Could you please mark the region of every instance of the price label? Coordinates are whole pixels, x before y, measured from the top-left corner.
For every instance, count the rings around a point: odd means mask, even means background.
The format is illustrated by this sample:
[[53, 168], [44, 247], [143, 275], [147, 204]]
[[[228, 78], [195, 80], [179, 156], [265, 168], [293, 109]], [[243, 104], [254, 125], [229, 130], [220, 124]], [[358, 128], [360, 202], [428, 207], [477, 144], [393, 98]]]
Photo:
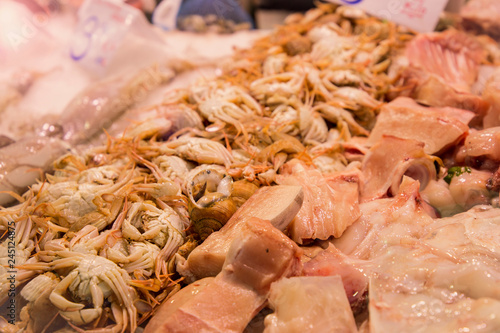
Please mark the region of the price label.
[[78, 12], [78, 22], [70, 47], [70, 57], [75, 61], [97, 74], [103, 74], [106, 68], [112, 59], [117, 49], [123, 41], [133, 22], [137, 20], [142, 14], [138, 9], [123, 3], [110, 0], [86, 0]]
[[353, 6], [364, 10], [370, 14], [408, 27], [419, 32], [428, 32], [433, 31], [439, 19], [439, 17], [449, 0], [327, 0], [333, 3], [344, 5]]

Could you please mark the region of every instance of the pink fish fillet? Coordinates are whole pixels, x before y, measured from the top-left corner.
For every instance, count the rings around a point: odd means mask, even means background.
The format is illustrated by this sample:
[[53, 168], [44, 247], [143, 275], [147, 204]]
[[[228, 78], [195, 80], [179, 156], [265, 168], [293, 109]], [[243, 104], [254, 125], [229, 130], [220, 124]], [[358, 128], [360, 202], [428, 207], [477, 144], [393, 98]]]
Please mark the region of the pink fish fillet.
[[360, 215], [358, 204], [359, 196], [360, 172], [338, 173], [324, 176], [318, 169], [307, 166], [298, 160], [292, 160], [283, 167], [283, 171], [277, 179], [278, 183], [284, 185], [301, 185], [304, 190], [304, 203], [288, 229], [293, 240], [300, 244], [315, 239], [325, 240], [332, 236], [340, 237], [346, 228], [354, 222]]
[[[182, 305], [168, 318], [153, 319], [156, 323], [153, 330], [146, 326], [145, 333], [160, 332], [242, 332], [250, 321], [265, 305], [269, 292], [272, 283], [284, 277], [298, 275], [302, 269], [300, 261], [301, 252], [300, 248], [280, 231], [271, 225], [269, 221], [253, 218], [245, 222], [248, 226], [243, 234], [232, 242], [222, 271], [203, 289], [190, 300]], [[158, 320], [164, 321], [158, 326]]]
[[480, 43], [473, 38], [463, 33], [453, 30], [449, 30], [444, 32], [419, 35], [407, 45], [406, 53], [411, 66], [423, 69], [426, 72], [434, 74], [441, 78], [448, 84], [459, 91], [469, 91], [471, 85], [475, 82], [478, 72], [480, 64], [484, 56], [484, 52]]
[[473, 112], [465, 110], [450, 108], [437, 108], [421, 106], [412, 99], [404, 97], [399, 97], [390, 103], [386, 104], [377, 118], [376, 124], [369, 137], [368, 142], [373, 145], [381, 139], [383, 135], [389, 135], [401, 138], [418, 140], [424, 143], [424, 151], [428, 154], [435, 154], [441, 152], [457, 143], [461, 139], [467, 135], [469, 128], [467, 124], [474, 116]]
[[448, 106], [473, 111], [477, 114], [484, 115], [490, 105], [480, 97], [471, 93], [471, 88], [477, 78], [480, 64], [486, 56], [482, 46], [475, 38], [464, 33], [453, 30], [449, 30], [445, 32], [420, 35], [410, 42], [405, 50], [410, 66], [403, 71], [404, 85], [410, 89], [410, 96], [423, 104], [433, 106]]

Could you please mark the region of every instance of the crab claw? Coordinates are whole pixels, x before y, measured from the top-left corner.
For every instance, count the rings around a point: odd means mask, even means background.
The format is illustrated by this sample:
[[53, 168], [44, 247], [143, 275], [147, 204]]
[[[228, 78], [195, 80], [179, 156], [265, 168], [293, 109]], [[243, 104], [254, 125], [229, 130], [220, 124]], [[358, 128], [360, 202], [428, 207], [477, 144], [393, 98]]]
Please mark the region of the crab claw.
[[72, 302], [68, 300], [64, 297], [62, 295], [68, 288], [71, 283], [75, 280], [79, 272], [73, 271], [62, 280], [56, 287], [51, 294], [49, 298], [52, 303], [62, 311], [77, 311], [83, 309], [85, 305]]
[[67, 320], [78, 326], [89, 324], [101, 316], [102, 312], [102, 308], [92, 308], [90, 309], [84, 309], [76, 311], [60, 311], [60, 315]]

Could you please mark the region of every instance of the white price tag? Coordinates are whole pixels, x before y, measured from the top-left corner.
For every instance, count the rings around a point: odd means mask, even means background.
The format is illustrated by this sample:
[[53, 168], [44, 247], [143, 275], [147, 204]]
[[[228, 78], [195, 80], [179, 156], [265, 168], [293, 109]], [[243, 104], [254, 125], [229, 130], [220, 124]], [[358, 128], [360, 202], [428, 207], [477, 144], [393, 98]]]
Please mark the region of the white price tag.
[[86, 0], [78, 12], [78, 23], [70, 47], [70, 56], [73, 60], [78, 62], [83, 66], [97, 74], [102, 75], [112, 59], [116, 51], [129, 31], [132, 24], [142, 16], [141, 12], [135, 8], [119, 1], [107, 0]]
[[354, 6], [364, 10], [370, 14], [408, 27], [419, 32], [428, 32], [433, 31], [439, 19], [439, 17], [449, 0], [327, 0], [337, 4]]

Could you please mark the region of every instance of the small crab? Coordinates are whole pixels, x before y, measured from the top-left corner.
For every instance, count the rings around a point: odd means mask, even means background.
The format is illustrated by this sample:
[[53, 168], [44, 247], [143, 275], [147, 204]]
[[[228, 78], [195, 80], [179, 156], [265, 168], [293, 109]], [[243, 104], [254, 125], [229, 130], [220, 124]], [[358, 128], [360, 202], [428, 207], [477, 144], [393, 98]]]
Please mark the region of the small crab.
[[[103, 312], [103, 308], [106, 299], [111, 305], [111, 311], [116, 325], [91, 332], [123, 332], [128, 326], [131, 332], [135, 332], [137, 325], [137, 310], [133, 303], [137, 297], [135, 291], [128, 283], [130, 278], [126, 271], [117, 266], [114, 262], [100, 256], [68, 251], [56, 251], [55, 255], [60, 258], [48, 263], [28, 264], [25, 268], [40, 269], [49, 271], [56, 270], [62, 273], [67, 269], [72, 269], [57, 285], [49, 296], [50, 300], [59, 310], [60, 315], [70, 322], [73, 327], [80, 332], [85, 331], [77, 327], [89, 324], [100, 318]], [[70, 296], [72, 301], [65, 297]]]

